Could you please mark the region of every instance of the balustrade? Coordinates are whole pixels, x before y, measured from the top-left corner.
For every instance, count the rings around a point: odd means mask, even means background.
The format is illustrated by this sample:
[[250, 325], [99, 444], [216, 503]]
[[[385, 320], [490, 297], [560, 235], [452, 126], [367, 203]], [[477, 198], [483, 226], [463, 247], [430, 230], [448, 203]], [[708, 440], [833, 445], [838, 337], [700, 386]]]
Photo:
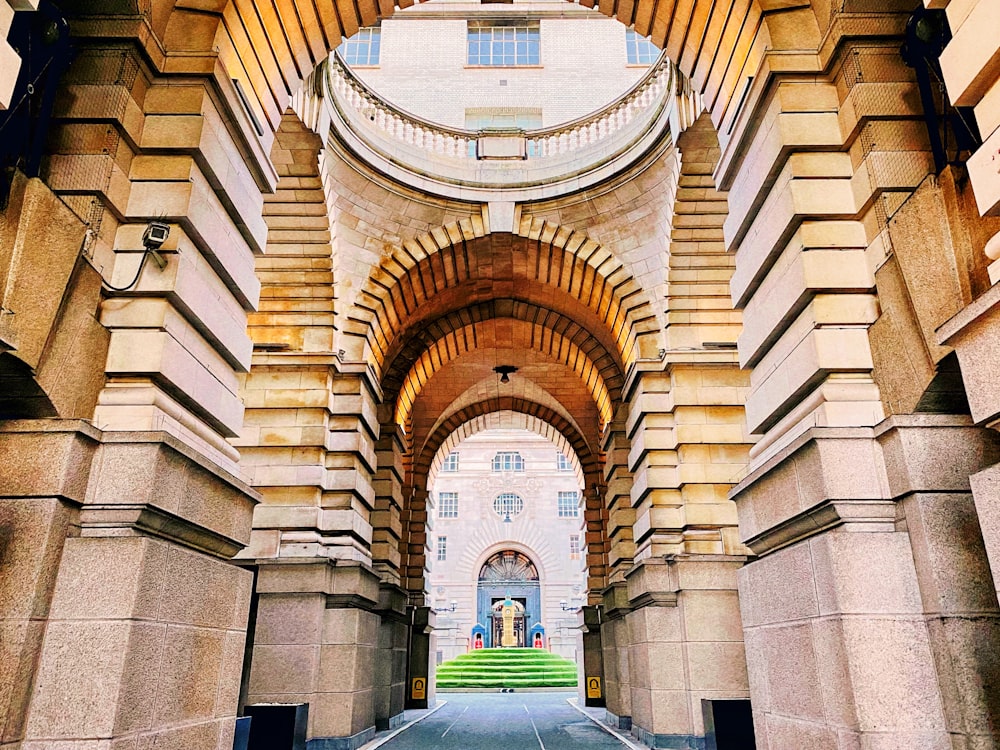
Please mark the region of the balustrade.
[[587, 149], [598, 150], [602, 155], [607, 153], [606, 142], [628, 132], [633, 135], [641, 128], [632, 126], [640, 117], [645, 127], [650, 128], [669, 101], [677, 73], [675, 67], [663, 54], [650, 68], [646, 75], [619, 99], [598, 111], [559, 126], [528, 131], [506, 132], [465, 130], [438, 125], [406, 112], [384, 100], [357, 77], [338, 55], [334, 53], [327, 68], [328, 89], [347, 122], [364, 138], [367, 130], [435, 156], [442, 160], [463, 163], [477, 160], [476, 142], [483, 136], [518, 138], [525, 140], [523, 152], [530, 163], [577, 155], [583, 158]]

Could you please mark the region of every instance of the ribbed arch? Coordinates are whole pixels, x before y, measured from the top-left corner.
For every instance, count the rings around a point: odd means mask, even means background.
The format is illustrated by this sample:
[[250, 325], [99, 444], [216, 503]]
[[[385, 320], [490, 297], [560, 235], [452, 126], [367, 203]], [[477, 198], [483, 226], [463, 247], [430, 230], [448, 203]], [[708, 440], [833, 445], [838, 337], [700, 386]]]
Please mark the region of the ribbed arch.
[[[413, 406], [423, 388], [444, 365], [470, 352], [484, 348], [537, 351], [564, 365], [577, 374], [590, 392], [601, 416], [601, 424], [609, 422], [620, 399], [624, 378], [619, 361], [585, 328], [565, 315], [533, 304], [511, 300], [493, 300], [450, 313], [432, 322], [411, 337], [404, 348], [389, 366], [383, 382], [383, 391], [387, 399], [396, 398], [395, 422], [406, 427]], [[509, 317], [510, 325], [498, 327], [495, 323], [499, 316]]]
[[[500, 296], [542, 305], [583, 323], [626, 368], [638, 357], [637, 336], [659, 334], [659, 327], [648, 295], [612, 253], [577, 232], [561, 232], [559, 227], [546, 224], [536, 238], [505, 234], [495, 234], [446, 245], [419, 258], [410, 253], [406, 244], [373, 271], [349, 314], [344, 334], [365, 336], [372, 364], [380, 374], [414, 333], [424, 328], [427, 323], [458, 307], [487, 301]], [[562, 246], [553, 242], [558, 237]]]
[[[517, 426], [550, 436], [554, 432], [562, 437], [563, 441], [552, 440], [570, 455], [574, 455], [579, 462], [586, 507], [588, 536], [587, 555], [591, 590], [601, 590], [606, 583], [607, 528], [606, 515], [601, 498], [603, 456], [596, 450], [592, 450], [586, 439], [568, 419], [549, 407], [523, 399], [508, 397], [489, 398], [457, 409], [442, 420], [419, 451], [414, 454], [412, 483], [413, 487], [431, 487], [431, 470], [441, 467], [439, 458], [445, 446], [454, 446], [463, 439], [484, 429]], [[419, 553], [410, 563], [422, 567], [423, 562]], [[487, 528], [480, 531], [488, 536], [492, 532]], [[492, 533], [499, 539], [500, 530], [494, 529]]]

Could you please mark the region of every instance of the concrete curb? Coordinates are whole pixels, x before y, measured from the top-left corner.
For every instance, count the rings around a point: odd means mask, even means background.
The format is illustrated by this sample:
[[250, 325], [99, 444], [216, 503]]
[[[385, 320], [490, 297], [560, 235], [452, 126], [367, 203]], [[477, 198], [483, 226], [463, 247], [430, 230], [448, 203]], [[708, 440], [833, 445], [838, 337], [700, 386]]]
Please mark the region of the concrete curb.
[[378, 738], [363, 746], [358, 750], [375, 750], [393, 739], [398, 735], [435, 713], [446, 705], [448, 701], [444, 700], [439, 702], [436, 706], [417, 718], [406, 723], [383, 737]]

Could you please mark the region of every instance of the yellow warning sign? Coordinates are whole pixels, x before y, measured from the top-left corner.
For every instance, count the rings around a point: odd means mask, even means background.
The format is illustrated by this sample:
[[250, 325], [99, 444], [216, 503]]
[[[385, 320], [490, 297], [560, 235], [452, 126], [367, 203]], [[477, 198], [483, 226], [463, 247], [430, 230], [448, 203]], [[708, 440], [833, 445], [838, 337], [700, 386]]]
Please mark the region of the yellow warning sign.
[[415, 700], [422, 700], [426, 699], [426, 678], [420, 677], [412, 678], [411, 697]]
[[601, 677], [587, 677], [587, 685], [586, 698], [602, 698], [601, 685]]

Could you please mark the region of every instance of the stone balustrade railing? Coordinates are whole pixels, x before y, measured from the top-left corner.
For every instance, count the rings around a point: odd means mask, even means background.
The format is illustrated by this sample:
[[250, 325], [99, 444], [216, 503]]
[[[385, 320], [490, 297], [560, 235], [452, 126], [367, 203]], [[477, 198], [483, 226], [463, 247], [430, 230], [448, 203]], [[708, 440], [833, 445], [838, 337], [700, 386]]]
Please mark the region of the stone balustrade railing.
[[[624, 167], [623, 160], [630, 162], [669, 128], [669, 116], [676, 103], [677, 69], [663, 54], [628, 92], [598, 111], [555, 127], [530, 130], [466, 130], [437, 124], [407, 112], [388, 101], [359, 79], [336, 52], [330, 59], [323, 81], [333, 128], [356, 153], [375, 155], [386, 172], [406, 180], [398, 171], [467, 189], [524, 188], [574, 179], [579, 176]], [[569, 189], [582, 187], [579, 179]]]
[[526, 132], [529, 156], [540, 158], [573, 152], [614, 137], [634, 121], [655, 112], [675, 86], [676, 67], [662, 53], [646, 74], [622, 97], [596, 112], [555, 127]]

